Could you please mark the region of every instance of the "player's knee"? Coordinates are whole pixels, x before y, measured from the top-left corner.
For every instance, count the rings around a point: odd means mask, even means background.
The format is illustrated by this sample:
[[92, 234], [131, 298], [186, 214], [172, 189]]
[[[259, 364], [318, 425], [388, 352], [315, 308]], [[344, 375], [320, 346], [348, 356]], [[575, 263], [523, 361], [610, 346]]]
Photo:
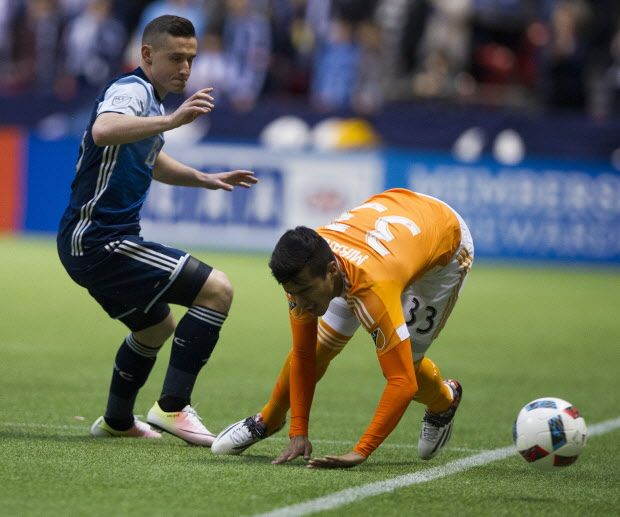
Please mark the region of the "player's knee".
[[209, 307], [215, 310], [225, 313], [229, 311], [233, 298], [233, 287], [226, 274], [221, 271], [214, 269], [211, 273], [194, 301], [194, 304]]
[[165, 319], [158, 323], [140, 331], [134, 331], [133, 334], [138, 342], [150, 348], [159, 348], [171, 337], [175, 330], [176, 324], [172, 313], [169, 313]]
[[405, 395], [408, 400], [413, 400], [418, 391], [418, 386], [415, 379], [407, 379], [401, 384], [401, 388], [404, 397]]
[[159, 330], [160, 334], [163, 338], [162, 343], [172, 336], [175, 331], [176, 327], [176, 323], [174, 319], [171, 314], [165, 320], [161, 322]]

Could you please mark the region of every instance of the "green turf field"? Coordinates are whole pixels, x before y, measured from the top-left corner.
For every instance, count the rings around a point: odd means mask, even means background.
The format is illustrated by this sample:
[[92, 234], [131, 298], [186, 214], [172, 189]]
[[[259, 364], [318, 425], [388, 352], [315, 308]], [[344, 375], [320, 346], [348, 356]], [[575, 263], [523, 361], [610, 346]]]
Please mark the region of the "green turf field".
[[[1, 288], [0, 309], [0, 515], [254, 515], [332, 495], [334, 505], [327, 515], [616, 515], [620, 514], [620, 429], [593, 435], [577, 464], [550, 474], [540, 474], [515, 455], [450, 474], [448, 468], [456, 461], [511, 445], [511, 423], [522, 405], [539, 396], [556, 396], [574, 402], [589, 425], [620, 418], [620, 269], [542, 268], [476, 264], [448, 325], [429, 353], [447, 375], [460, 379], [464, 387], [464, 397], [449, 447], [433, 461], [421, 462], [415, 457], [422, 407], [412, 404], [396, 430], [365, 464], [353, 470], [327, 471], [304, 469], [301, 461], [285, 466], [269, 465], [287, 441], [284, 432], [253, 447], [240, 457], [214, 457], [208, 449], [193, 448], [170, 436], [156, 442], [91, 439], [87, 428], [104, 410], [114, 353], [127, 332], [120, 324], [110, 321], [85, 292], [73, 284], [59, 265], [52, 240], [0, 237]], [[195, 390], [194, 401], [209, 428], [214, 431], [261, 408], [289, 347], [287, 311], [280, 289], [269, 276], [264, 255], [196, 254], [228, 274], [236, 288], [234, 304], [218, 345]], [[347, 452], [368, 425], [384, 383], [369, 337], [361, 330], [330, 368], [317, 390], [312, 415], [311, 435], [317, 455]], [[137, 412], [144, 415], [159, 393], [169, 352], [165, 349], [138, 399]], [[430, 472], [442, 476], [368, 498], [369, 484], [413, 473], [414, 479]], [[361, 487], [347, 505], [340, 490]], [[289, 514], [300, 514], [297, 506]]]

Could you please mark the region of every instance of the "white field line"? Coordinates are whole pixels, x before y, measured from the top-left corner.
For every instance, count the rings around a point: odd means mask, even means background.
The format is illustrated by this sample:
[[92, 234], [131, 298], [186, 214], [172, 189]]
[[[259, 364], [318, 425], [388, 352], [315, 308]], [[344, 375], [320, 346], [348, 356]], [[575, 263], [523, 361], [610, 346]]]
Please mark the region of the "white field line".
[[[412, 473], [335, 492], [329, 495], [313, 499], [297, 504], [284, 507], [260, 514], [255, 514], [254, 517], [295, 517], [329, 510], [373, 496], [393, 491], [397, 489], [427, 482], [432, 480], [459, 473], [477, 466], [483, 465], [506, 458], [516, 453], [513, 445], [484, 452], [450, 462], [444, 465]], [[620, 417], [589, 426], [588, 431], [588, 437], [601, 435], [620, 428]]]

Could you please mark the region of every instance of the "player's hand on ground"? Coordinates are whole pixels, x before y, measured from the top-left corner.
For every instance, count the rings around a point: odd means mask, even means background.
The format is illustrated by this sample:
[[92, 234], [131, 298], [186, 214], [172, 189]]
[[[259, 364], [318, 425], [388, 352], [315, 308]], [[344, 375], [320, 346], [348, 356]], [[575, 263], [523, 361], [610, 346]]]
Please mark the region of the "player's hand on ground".
[[291, 439], [287, 447], [276, 459], [272, 461], [272, 464], [282, 464], [293, 460], [298, 457], [303, 455], [304, 460], [309, 460], [312, 452], [312, 445], [309, 439], [305, 436], [293, 436]]
[[212, 190], [221, 189], [231, 191], [237, 186], [247, 188], [249, 188], [258, 181], [254, 174], [254, 172], [246, 170], [234, 170], [208, 174], [205, 175], [205, 182], [204, 187]]
[[198, 117], [210, 113], [214, 107], [214, 98], [210, 95], [214, 88], [205, 88], [198, 91], [184, 101], [175, 111], [170, 117], [170, 124], [172, 129], [190, 123]]
[[358, 465], [364, 462], [367, 458], [353, 451], [341, 456], [327, 456], [309, 459], [308, 468], [350, 468]]

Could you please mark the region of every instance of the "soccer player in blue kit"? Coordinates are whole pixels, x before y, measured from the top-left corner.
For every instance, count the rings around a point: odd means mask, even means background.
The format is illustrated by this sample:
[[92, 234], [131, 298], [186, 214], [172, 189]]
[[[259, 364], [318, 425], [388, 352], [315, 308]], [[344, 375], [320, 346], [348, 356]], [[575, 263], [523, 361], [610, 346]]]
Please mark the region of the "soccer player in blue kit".
[[[180, 250], [144, 240], [140, 236], [139, 214], [152, 179], [169, 184], [231, 191], [236, 187], [250, 188], [257, 181], [251, 171], [238, 170], [206, 174], [180, 163], [162, 151], [164, 132], [191, 122], [214, 108], [210, 87], [191, 95], [174, 113], [166, 115], [161, 102], [167, 93], [182, 93], [198, 47], [192, 22], [184, 18], [167, 15], [152, 20], [145, 28], [142, 41], [140, 67], [112, 81], [98, 97], [81, 145], [69, 202], [61, 221], [57, 239], [60, 259], [71, 278], [86, 289], [111, 318], [121, 321], [131, 331], [122, 343], [116, 355], [105, 414], [95, 421], [90, 432], [95, 437], [161, 438], [160, 431], [165, 431], [195, 445], [210, 446], [216, 436], [207, 429], [191, 404], [191, 396], [198, 373], [210, 357], [232, 302], [233, 289], [226, 275]], [[144, 385], [162, 345], [174, 333], [171, 354], [160, 397], [148, 412], [147, 423], [134, 418], [133, 409], [138, 391]], [[177, 326], [170, 310], [169, 303], [189, 307]]]

